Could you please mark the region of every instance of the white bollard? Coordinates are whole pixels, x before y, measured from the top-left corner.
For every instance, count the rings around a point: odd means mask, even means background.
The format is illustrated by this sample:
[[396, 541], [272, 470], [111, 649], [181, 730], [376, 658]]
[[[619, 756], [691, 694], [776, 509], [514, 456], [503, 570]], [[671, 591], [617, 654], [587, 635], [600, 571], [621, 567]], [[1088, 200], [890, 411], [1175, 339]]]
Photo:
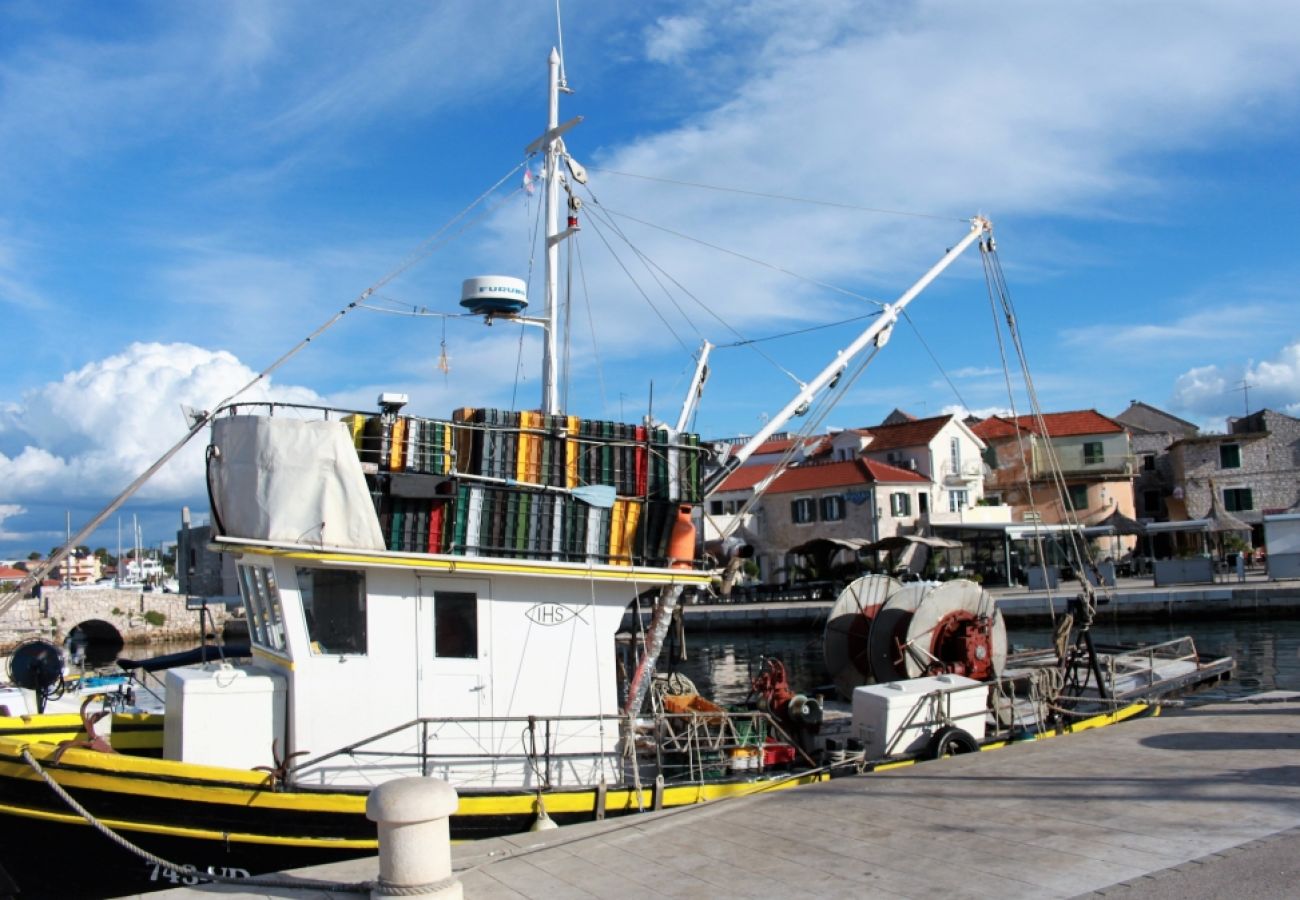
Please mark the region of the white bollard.
[[449, 826], [449, 818], [458, 807], [458, 797], [454, 788], [444, 781], [423, 777], [410, 777], [384, 783], [370, 792], [366, 805], [366, 816], [378, 825], [380, 880], [371, 892], [371, 898], [412, 897], [411, 889], [426, 887], [418, 896], [448, 900], [462, 900], [462, 884], [452, 878]]

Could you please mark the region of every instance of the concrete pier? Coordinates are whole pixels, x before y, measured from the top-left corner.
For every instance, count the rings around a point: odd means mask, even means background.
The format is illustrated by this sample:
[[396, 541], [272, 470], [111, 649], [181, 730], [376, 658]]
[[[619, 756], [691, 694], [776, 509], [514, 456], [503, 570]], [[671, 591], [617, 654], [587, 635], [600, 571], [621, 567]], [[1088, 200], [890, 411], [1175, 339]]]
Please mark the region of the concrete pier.
[[[1083, 733], [732, 801], [456, 846], [452, 857], [466, 897], [475, 900], [582, 897], [844, 897], [1065, 898], [1095, 894], [1128, 898], [1294, 897], [1300, 836], [1300, 694], [1279, 694], [1179, 711]], [[323, 892], [205, 886], [147, 896], [327, 897]], [[348, 882], [374, 877], [377, 862], [371, 858], [293, 873]]]

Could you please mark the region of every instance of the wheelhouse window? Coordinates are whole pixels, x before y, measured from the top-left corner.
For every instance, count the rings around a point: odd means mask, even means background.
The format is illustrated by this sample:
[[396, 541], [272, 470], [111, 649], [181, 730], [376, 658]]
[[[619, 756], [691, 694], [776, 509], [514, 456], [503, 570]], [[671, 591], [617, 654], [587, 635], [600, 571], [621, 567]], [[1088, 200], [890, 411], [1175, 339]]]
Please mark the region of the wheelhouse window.
[[821, 498], [821, 517], [823, 521], [840, 521], [844, 519], [845, 515], [845, 507], [844, 498], [839, 495], [829, 495]]
[[478, 658], [477, 616], [477, 595], [473, 593], [438, 591], [434, 593], [434, 655], [439, 658]]
[[890, 496], [891, 515], [897, 517], [905, 517], [911, 515], [911, 499], [910, 495], [904, 492], [893, 492]]
[[1229, 512], [1249, 511], [1254, 509], [1253, 504], [1252, 488], [1224, 488], [1223, 493], [1224, 509]]
[[308, 634], [313, 652], [325, 654], [364, 655], [368, 652], [367, 627], [367, 604], [364, 573], [356, 570], [297, 568], [297, 577]]
[[1241, 467], [1241, 460], [1240, 445], [1235, 443], [1221, 444], [1219, 448], [1220, 464], [1220, 469], [1233, 469]]
[[816, 503], [813, 497], [804, 497], [792, 501], [791, 506], [791, 515], [792, 521], [796, 524], [805, 524], [814, 522], [816, 519]]
[[239, 586], [248, 617], [251, 643], [280, 653], [286, 650], [283, 608], [273, 572], [269, 567], [241, 564], [237, 568]]
[[1085, 442], [1083, 445], [1083, 460], [1085, 465], [1089, 465], [1100, 464], [1104, 462], [1104, 451], [1102, 442]]

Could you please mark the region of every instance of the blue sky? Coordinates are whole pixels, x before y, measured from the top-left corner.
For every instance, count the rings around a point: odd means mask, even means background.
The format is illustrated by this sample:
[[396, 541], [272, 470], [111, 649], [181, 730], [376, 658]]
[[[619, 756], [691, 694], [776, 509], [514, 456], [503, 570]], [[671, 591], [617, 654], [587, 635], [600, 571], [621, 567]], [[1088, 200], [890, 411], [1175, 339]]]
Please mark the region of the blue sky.
[[[575, 253], [571, 409], [581, 415], [636, 418], [648, 411], [673, 420], [701, 337], [723, 345], [861, 316], [901, 291], [962, 235], [969, 215], [990, 216], [1044, 409], [1119, 412], [1135, 397], [1214, 429], [1249, 402], [1300, 415], [1300, 273], [1294, 246], [1300, 214], [1300, 13], [1292, 3], [986, 4], [828, 0], [564, 3], [565, 68], [572, 88], [560, 117], [585, 116], [566, 144], [592, 175]], [[390, 272], [523, 159], [523, 149], [544, 127], [545, 58], [555, 40], [553, 3], [449, 0], [432, 3], [6, 4], [0, 14], [0, 297], [7, 347], [0, 362], [0, 558], [55, 546], [70, 510], [75, 530], [185, 431], [181, 405], [208, 408]], [[370, 408], [380, 390], [407, 391], [418, 414], [445, 415], [456, 405], [536, 406], [537, 340], [508, 325], [380, 312], [378, 308], [457, 313], [461, 278], [491, 272], [539, 278], [529, 239], [538, 208], [515, 172], [448, 242], [440, 242], [270, 379], [274, 396]], [[924, 416], [961, 405], [982, 412], [1008, 407], [981, 268], [972, 252], [914, 304], [910, 318], [824, 424], [871, 425], [896, 406]], [[863, 326], [861, 322], [743, 348], [719, 348], [696, 426], [707, 437], [752, 432]], [[143, 520], [147, 543], [172, 539], [183, 503], [205, 516], [200, 446], [189, 449], [125, 509]], [[114, 522], [91, 545], [116, 546]], [[451, 372], [436, 368], [444, 340]], [[682, 182], [748, 191], [701, 191]]]

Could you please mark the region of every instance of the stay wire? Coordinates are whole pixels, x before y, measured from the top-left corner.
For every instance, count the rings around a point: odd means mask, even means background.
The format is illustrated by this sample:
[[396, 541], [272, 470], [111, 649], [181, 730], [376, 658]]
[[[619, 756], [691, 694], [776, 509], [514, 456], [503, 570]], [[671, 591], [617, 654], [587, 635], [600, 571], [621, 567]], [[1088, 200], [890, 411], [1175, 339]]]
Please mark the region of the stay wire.
[[590, 170], [623, 177], [712, 191], [750, 196], [801, 204], [827, 207], [867, 213], [942, 221], [946, 222], [957, 221], [969, 224], [968, 218], [945, 215], [914, 212], [864, 206], [834, 201], [819, 200], [731, 187], [711, 185], [706, 184], [626, 172], [594, 166], [587, 166]]
[[969, 408], [957, 387], [948, 374], [946, 370], [931, 349], [920, 330], [912, 320], [907, 310], [902, 310], [902, 317], [912, 329], [916, 337], [952, 391], [961, 406], [969, 412]]
[[[1022, 463], [1026, 495], [1030, 508], [1036, 508], [1032, 478], [1030, 476], [1030, 458], [1026, 451], [1024, 433], [1019, 424], [1019, 418], [1002, 329], [999, 323], [998, 306], [998, 290], [988, 257], [990, 253], [985, 243], [981, 243], [981, 255], [994, 330], [1000, 356], [1011, 416], [1011, 424], [1016, 438], [1018, 458]], [[1040, 567], [1046, 567], [1046, 554], [1044, 540], [1039, 519], [1033, 522], [1033, 541]], [[1046, 591], [1046, 604], [1052, 625], [1056, 626], [1056, 616], [1054, 598], [1055, 589], [1044, 573], [1044, 583]]]
[[[688, 297], [702, 310], [729, 332], [741, 340], [724, 346], [729, 347], [750, 345], [745, 336], [701, 300], [661, 266], [652, 260], [637, 247], [613, 219], [595, 196], [589, 191], [593, 211], [592, 219], [601, 218], [612, 231], [620, 237], [633, 253], [643, 260], [644, 264], [658, 271], [679, 290]], [[770, 356], [761, 350], [755, 349], [755, 353], [775, 369], [783, 374], [793, 382], [802, 386], [802, 382], [796, 376]], [[689, 319], [682, 310], [683, 316]]]
[[605, 206], [604, 208], [609, 214], [705, 247], [723, 254], [729, 255], [827, 290], [882, 307], [888, 305], [885, 301], [874, 299], [836, 285], [806, 276], [785, 268], [678, 231], [617, 211]]
[[[599, 227], [593, 229], [611, 255], [639, 293], [674, 339], [685, 352], [690, 353], [690, 349], [658, 307], [636, 280], [624, 262]], [[593, 216], [590, 221], [594, 224], [600, 220]]]

